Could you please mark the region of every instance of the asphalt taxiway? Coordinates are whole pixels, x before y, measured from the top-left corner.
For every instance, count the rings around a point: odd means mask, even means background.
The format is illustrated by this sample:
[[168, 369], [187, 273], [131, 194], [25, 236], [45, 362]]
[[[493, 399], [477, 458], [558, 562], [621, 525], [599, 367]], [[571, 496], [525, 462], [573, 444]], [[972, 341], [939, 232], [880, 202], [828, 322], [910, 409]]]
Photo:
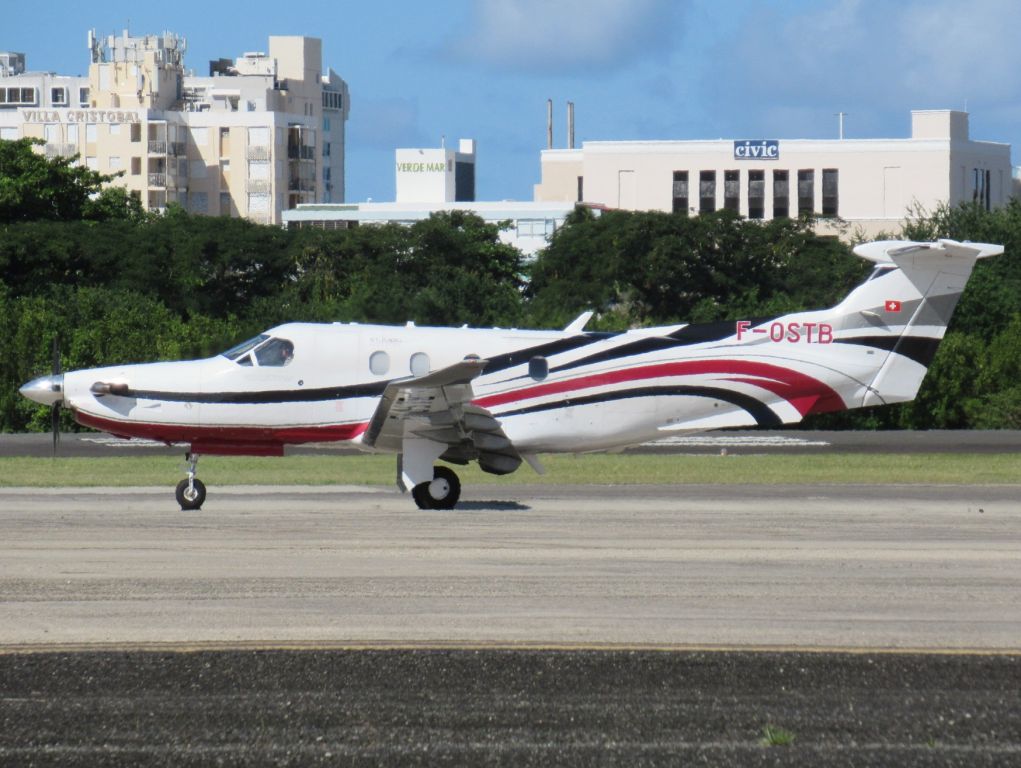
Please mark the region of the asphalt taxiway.
[[1021, 489], [1017, 486], [900, 486], [513, 486], [468, 488], [459, 510], [422, 512], [406, 497], [388, 489], [285, 487], [213, 487], [201, 512], [180, 512], [169, 489], [0, 489], [0, 646], [234, 642], [376, 644], [480, 644], [929, 648], [997, 649], [1021, 647]]

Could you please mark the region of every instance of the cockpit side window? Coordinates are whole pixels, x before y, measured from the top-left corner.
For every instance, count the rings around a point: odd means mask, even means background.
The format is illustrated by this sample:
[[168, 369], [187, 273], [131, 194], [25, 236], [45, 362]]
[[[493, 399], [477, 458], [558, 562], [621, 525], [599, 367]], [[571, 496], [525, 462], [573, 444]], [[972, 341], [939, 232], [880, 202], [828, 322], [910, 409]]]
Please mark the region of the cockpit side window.
[[292, 342], [286, 339], [278, 338], [272, 338], [254, 351], [255, 357], [260, 367], [281, 367], [290, 364], [294, 356], [294, 346]]
[[254, 348], [268, 339], [268, 335], [262, 334], [239, 344], [226, 351], [221, 354], [231, 360], [237, 361], [244, 356]]

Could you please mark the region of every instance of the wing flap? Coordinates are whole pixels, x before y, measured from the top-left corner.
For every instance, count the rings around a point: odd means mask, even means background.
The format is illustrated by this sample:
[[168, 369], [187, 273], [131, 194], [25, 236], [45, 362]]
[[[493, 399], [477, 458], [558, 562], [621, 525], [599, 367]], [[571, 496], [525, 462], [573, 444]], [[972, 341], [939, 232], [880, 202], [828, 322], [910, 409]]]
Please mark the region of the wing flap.
[[466, 360], [420, 377], [396, 380], [387, 385], [362, 440], [367, 446], [402, 453], [406, 439], [425, 439], [445, 448], [440, 458], [460, 465], [476, 459], [484, 471], [498, 474], [513, 472], [523, 460], [490, 411], [471, 403], [473, 396], [472, 381], [481, 374], [488, 360]]

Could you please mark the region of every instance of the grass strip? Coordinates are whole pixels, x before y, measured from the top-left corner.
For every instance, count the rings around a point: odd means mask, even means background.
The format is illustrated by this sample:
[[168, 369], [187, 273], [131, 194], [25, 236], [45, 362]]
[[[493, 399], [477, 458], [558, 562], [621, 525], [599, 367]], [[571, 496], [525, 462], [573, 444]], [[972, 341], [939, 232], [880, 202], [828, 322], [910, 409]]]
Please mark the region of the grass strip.
[[[500, 484], [843, 484], [866, 483], [914, 484], [1021, 484], [1021, 454], [899, 454], [731, 455], [618, 454], [552, 455], [540, 457], [548, 472], [541, 477], [525, 466], [511, 476], [497, 477], [482, 472], [476, 465], [455, 468], [465, 484], [495, 483]], [[300, 456], [278, 458], [202, 457], [198, 475], [210, 485], [392, 485], [395, 479], [395, 457], [386, 455]], [[0, 458], [0, 487], [68, 487], [173, 485], [184, 476], [184, 460], [163, 456], [87, 458]]]

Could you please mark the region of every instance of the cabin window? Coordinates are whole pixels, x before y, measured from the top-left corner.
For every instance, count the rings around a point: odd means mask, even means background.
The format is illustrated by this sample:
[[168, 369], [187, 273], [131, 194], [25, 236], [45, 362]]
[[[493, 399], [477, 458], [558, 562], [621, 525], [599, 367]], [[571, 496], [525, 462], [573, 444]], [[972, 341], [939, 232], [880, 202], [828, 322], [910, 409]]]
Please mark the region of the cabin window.
[[389, 371], [390, 363], [390, 356], [384, 351], [376, 351], [371, 354], [369, 360], [369, 365], [371, 373], [375, 375], [384, 375]]
[[427, 375], [430, 371], [430, 361], [429, 356], [425, 353], [418, 352], [412, 355], [410, 359], [410, 368], [412, 375], [419, 377]]
[[544, 380], [548, 375], [548, 362], [546, 358], [542, 356], [533, 356], [529, 362], [529, 374], [534, 380], [539, 381]]
[[260, 367], [281, 367], [290, 364], [294, 356], [294, 346], [292, 342], [286, 339], [274, 338], [264, 344], [255, 351], [255, 357]]

